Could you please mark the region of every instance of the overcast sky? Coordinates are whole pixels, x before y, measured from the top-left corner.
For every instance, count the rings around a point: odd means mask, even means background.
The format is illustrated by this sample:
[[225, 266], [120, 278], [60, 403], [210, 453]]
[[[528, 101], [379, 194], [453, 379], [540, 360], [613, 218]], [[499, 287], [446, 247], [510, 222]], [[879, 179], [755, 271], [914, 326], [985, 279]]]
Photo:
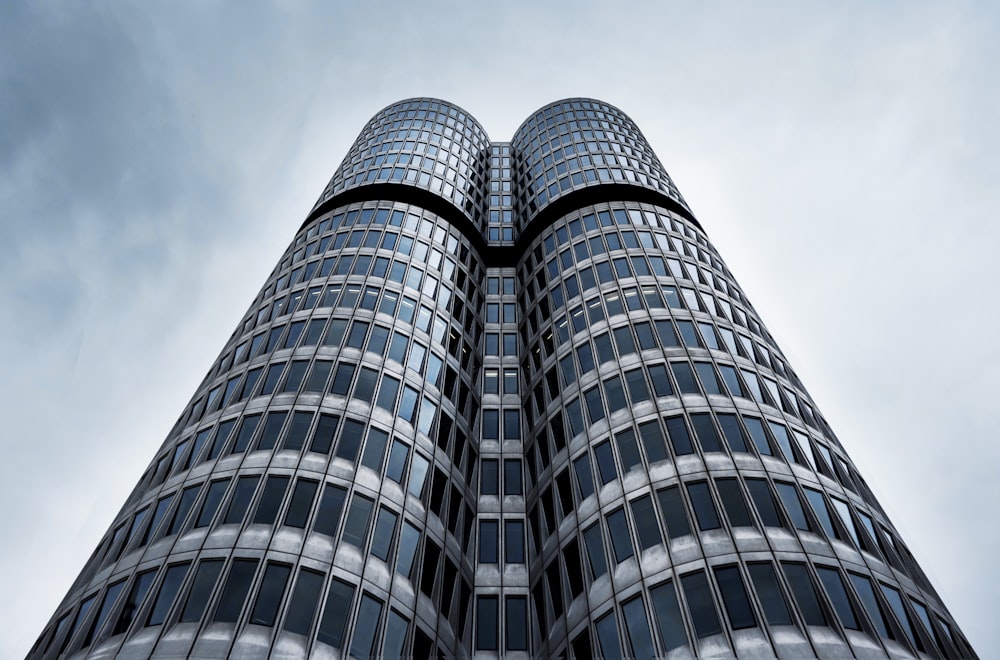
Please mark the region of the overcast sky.
[[1000, 657], [1000, 529], [997, 524], [1000, 489], [998, 292], [1000, 277], [1000, 4], [956, 2], [523, 3], [436, 2], [160, 3], [4, 3], [0, 11], [0, 496], [0, 657], [24, 657], [365, 122], [384, 105], [411, 96], [441, 96], [471, 111], [495, 140], [508, 140], [521, 120], [548, 101], [570, 96], [593, 96], [618, 106], [636, 121], [975, 648], [984, 658]]

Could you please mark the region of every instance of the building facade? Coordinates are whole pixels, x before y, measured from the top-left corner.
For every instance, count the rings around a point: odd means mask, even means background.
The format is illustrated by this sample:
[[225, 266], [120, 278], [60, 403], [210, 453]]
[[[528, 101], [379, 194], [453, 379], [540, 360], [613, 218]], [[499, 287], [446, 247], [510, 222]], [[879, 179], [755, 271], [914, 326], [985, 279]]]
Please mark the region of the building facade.
[[470, 114], [442, 100], [412, 99], [386, 107], [367, 124], [33, 648], [29, 658], [293, 658], [479, 656], [545, 657], [970, 658], [971, 648], [634, 123], [615, 107], [588, 98], [559, 101], [536, 111], [507, 142], [493, 142]]

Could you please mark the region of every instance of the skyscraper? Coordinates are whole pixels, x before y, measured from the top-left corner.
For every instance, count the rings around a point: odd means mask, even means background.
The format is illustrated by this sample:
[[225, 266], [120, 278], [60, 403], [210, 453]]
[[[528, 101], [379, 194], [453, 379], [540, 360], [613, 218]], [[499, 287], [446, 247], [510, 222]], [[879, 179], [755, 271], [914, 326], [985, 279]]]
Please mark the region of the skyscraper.
[[470, 114], [441, 100], [413, 99], [387, 106], [366, 125], [28, 657], [368, 657], [497, 655], [544, 657], [976, 657], [972, 650], [634, 123], [615, 107], [588, 98], [559, 101], [534, 112], [508, 143], [492, 142]]

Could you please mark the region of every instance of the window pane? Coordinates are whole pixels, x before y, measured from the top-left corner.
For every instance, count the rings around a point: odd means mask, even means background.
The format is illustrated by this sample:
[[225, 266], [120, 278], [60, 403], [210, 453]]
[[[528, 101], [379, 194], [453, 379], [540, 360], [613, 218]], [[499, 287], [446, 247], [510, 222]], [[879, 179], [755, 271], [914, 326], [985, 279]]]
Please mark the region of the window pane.
[[849, 577], [870, 619], [877, 629], [880, 636], [885, 639], [891, 639], [885, 621], [883, 614], [871, 582], [867, 577], [850, 573]]
[[607, 521], [609, 532], [617, 562], [619, 563], [633, 556], [634, 552], [630, 536], [627, 520], [623, 509], [619, 509], [607, 516]]
[[480, 521], [479, 563], [493, 564], [498, 562], [498, 533], [499, 525], [498, 521], [493, 520]]
[[291, 527], [302, 528], [306, 526], [318, 485], [317, 481], [299, 480], [296, 484], [285, 517], [284, 524]]
[[146, 623], [147, 626], [163, 624], [172, 605], [183, 580], [187, 573], [190, 563], [174, 564], [167, 569]]
[[223, 560], [204, 560], [199, 564], [183, 611], [180, 617], [180, 622], [198, 622], [202, 617], [210, 596], [215, 586], [223, 565]]
[[405, 641], [409, 623], [407, 619], [403, 617], [394, 610], [390, 610], [387, 622], [384, 646], [380, 657], [384, 659], [401, 659], [403, 654]]
[[610, 442], [606, 441], [594, 447], [594, 452], [598, 467], [602, 484], [606, 484], [617, 479], [617, 472], [611, 447]]
[[373, 506], [373, 501], [365, 497], [355, 494], [352, 500], [342, 536], [342, 542], [352, 544], [360, 548], [364, 548], [369, 523]]
[[513, 596], [505, 598], [505, 624], [506, 650], [511, 651], [528, 651], [528, 642], [527, 635], [528, 627], [526, 598], [522, 596]]
[[675, 454], [682, 455], [693, 453], [693, 448], [687, 428], [686, 424], [682, 416], [673, 416], [665, 419], [669, 438], [674, 449]]
[[756, 626], [756, 621], [739, 570], [736, 566], [715, 568], [716, 578], [729, 619], [731, 627], [735, 630]]
[[477, 602], [476, 649], [481, 650], [498, 650], [498, 600], [496, 596], [479, 596]]
[[291, 570], [290, 566], [279, 564], [269, 563], [266, 568], [257, 597], [250, 621], [253, 624], [268, 626], [274, 626], [279, 607], [281, 603]]
[[373, 555], [384, 561], [388, 558], [398, 516], [384, 507], [379, 509], [373, 536], [371, 551]]
[[504, 522], [504, 542], [505, 562], [513, 564], [521, 564], [525, 562], [524, 553], [524, 523], [519, 520], [508, 520]]
[[804, 565], [783, 563], [782, 566], [796, 601], [807, 625], [826, 626], [827, 622], [819, 603], [813, 584]]
[[232, 563], [226, 583], [219, 600], [213, 620], [217, 622], [228, 622], [233, 623], [237, 621], [251, 586], [253, 577], [256, 571], [258, 560], [254, 559], [237, 559]]
[[770, 625], [792, 625], [792, 619], [785, 598], [772, 564], [768, 563], [748, 564], [748, 571], [754, 586], [754, 590], [761, 603], [765, 618]]
[[628, 638], [631, 645], [631, 657], [638, 659], [653, 659], [656, 654], [645, 613], [642, 597], [637, 597], [626, 603], [622, 607]]
[[678, 486], [672, 486], [657, 492], [664, 521], [666, 525], [669, 538], [673, 539], [690, 534], [691, 530], [685, 505], [681, 496]]
[[716, 483], [726, 514], [732, 527], [753, 526], [752, 520], [742, 492], [736, 479], [717, 479]]
[[354, 593], [354, 586], [333, 578], [325, 604], [323, 616], [317, 636], [317, 641], [327, 644], [338, 649], [342, 648], [344, 634], [348, 616], [351, 611], [351, 605]]
[[765, 480], [759, 479], [747, 479], [746, 484], [749, 491], [755, 507], [764, 525], [770, 527], [781, 527], [783, 526], [770, 490]]
[[102, 629], [125, 585], [125, 581], [123, 580], [109, 586], [106, 591], [103, 599], [96, 616], [87, 634], [84, 638], [81, 647], [89, 646], [94, 640], [99, 638]]
[[621, 660], [622, 656], [618, 636], [617, 624], [615, 618], [614, 611], [597, 621], [596, 626], [598, 640], [602, 653], [601, 657], [607, 660]]
[[650, 590], [650, 596], [660, 638], [661, 643], [668, 652], [676, 648], [687, 645], [688, 641], [683, 618], [680, 611], [672, 582], [668, 581]]
[[795, 488], [792, 484], [777, 482], [775, 486], [789, 516], [792, 521], [795, 528], [800, 530], [809, 531], [811, 528], [808, 522]]
[[209, 487], [198, 518], [195, 525], [196, 528], [203, 527], [210, 524], [220, 504], [229, 483], [229, 479], [212, 482]]
[[639, 539], [641, 550], [660, 544], [662, 541], [651, 497], [647, 495], [634, 500], [630, 503]]
[[700, 530], [705, 531], [719, 528], [721, 526], [707, 482], [696, 482], [687, 484], [688, 493], [691, 500], [697, 522]]
[[599, 524], [594, 524], [583, 532], [593, 579], [597, 579], [607, 572], [607, 568], [601, 531]]
[[342, 487], [326, 484], [323, 493], [313, 528], [315, 532], [333, 537], [336, 533], [341, 517], [346, 496], [346, 490]]
[[826, 567], [817, 567], [817, 573], [843, 626], [848, 629], [860, 630], [855, 614], [839, 571]]
[[720, 633], [722, 630], [706, 575], [702, 570], [682, 577], [681, 581], [697, 636], [701, 638]]
[[311, 629], [319, 597], [322, 591], [324, 574], [302, 568], [299, 573], [293, 593], [288, 606], [283, 628], [289, 632], [304, 635], [308, 635]]
[[244, 518], [252, 497], [257, 487], [260, 477], [256, 475], [252, 476], [244, 476], [239, 478], [223, 522], [223, 524], [242, 524]]
[[116, 635], [126, 632], [133, 622], [136, 613], [143, 603], [156, 576], [157, 571], [153, 569], [139, 574], [135, 579], [130, 590], [111, 634]]
[[350, 648], [350, 654], [355, 657], [362, 658], [370, 658], [375, 641], [375, 635], [378, 628], [383, 606], [382, 602], [365, 593], [362, 599], [358, 612], [358, 616]]

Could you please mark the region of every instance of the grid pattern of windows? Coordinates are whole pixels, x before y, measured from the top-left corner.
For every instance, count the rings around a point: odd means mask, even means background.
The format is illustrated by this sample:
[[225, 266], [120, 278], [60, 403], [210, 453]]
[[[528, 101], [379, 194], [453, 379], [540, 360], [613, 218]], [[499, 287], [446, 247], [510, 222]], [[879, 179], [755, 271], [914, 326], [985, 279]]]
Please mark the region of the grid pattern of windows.
[[661, 657], [678, 650], [687, 655], [886, 656], [975, 657], [973, 652], [641, 134], [625, 114], [597, 100], [571, 99], [546, 106], [526, 120], [509, 143], [492, 142], [471, 115], [441, 100], [413, 99], [389, 106], [370, 121], [238, 326], [32, 651], [32, 659], [94, 655], [124, 657], [410, 656]]

